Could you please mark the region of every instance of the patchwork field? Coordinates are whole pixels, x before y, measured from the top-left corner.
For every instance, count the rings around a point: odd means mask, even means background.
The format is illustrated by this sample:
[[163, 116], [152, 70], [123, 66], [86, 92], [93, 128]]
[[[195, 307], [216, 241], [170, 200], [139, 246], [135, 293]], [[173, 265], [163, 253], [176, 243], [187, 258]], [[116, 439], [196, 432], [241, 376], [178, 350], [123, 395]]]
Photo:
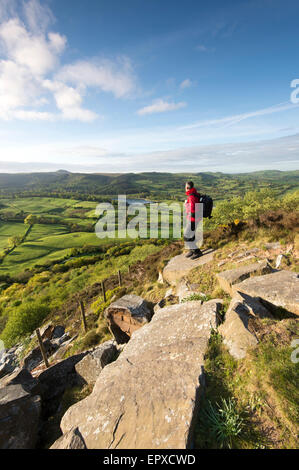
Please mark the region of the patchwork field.
[[[37, 264], [41, 265], [52, 260], [60, 260], [70, 253], [70, 248], [80, 248], [86, 245], [96, 246], [105, 243], [110, 240], [99, 240], [92, 229], [97, 220], [95, 213], [96, 202], [57, 198], [32, 197], [26, 198], [2, 199], [0, 207], [0, 252], [2, 252], [2, 262], [0, 266], [0, 274], [8, 274], [13, 275], [33, 267]], [[31, 226], [23, 222], [31, 214], [37, 218]], [[83, 231], [72, 231], [73, 224], [82, 227]], [[50, 220], [45, 223], [37, 223], [45, 218]], [[14, 247], [12, 240], [18, 238]], [[16, 221], [9, 220], [14, 218]]]

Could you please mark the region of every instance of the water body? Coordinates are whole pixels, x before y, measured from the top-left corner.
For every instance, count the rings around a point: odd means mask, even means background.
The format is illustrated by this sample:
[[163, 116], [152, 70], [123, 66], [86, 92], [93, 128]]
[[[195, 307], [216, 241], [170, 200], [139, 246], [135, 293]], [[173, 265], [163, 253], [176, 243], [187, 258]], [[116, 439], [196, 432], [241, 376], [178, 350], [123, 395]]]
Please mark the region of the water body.
[[[127, 204], [141, 204], [139, 205], [148, 204], [153, 204], [154, 202], [149, 200], [141, 199], [135, 199], [127, 198], [126, 200]], [[112, 198], [112, 200], [118, 200], [118, 198]]]

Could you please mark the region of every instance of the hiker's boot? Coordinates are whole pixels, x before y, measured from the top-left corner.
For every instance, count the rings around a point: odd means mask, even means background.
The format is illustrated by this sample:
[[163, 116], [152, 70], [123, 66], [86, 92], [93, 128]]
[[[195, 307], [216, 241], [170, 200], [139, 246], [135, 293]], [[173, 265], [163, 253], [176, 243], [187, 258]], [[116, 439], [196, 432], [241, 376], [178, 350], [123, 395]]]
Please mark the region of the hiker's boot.
[[194, 250], [189, 250], [185, 256], [187, 258], [191, 258], [189, 257], [193, 256], [194, 252]]
[[192, 260], [194, 260], [202, 256], [203, 256], [203, 254], [200, 249], [197, 249], [196, 251], [195, 249], [191, 257], [189, 258]]

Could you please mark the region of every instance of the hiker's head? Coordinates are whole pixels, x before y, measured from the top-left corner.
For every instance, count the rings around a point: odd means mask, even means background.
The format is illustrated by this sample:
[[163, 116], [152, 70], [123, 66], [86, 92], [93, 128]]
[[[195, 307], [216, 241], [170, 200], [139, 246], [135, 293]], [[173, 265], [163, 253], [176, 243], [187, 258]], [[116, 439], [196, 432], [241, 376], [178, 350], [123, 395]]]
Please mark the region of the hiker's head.
[[188, 191], [194, 187], [194, 183], [191, 181], [187, 181], [185, 187], [186, 191]]

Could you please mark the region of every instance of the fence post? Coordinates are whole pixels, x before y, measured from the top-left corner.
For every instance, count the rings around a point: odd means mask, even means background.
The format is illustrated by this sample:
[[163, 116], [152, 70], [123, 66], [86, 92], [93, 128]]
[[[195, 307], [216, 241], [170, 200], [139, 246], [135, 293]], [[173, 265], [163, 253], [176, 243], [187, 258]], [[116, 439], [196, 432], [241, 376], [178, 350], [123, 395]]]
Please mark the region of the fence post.
[[80, 309], [82, 318], [82, 322], [85, 333], [87, 332], [87, 325], [86, 321], [84, 305], [82, 300], [79, 300]]
[[101, 281], [101, 284], [103, 296], [104, 302], [106, 302], [106, 295], [105, 286], [105, 282], [103, 281]]
[[122, 283], [121, 271], [119, 269], [118, 271], [118, 275], [119, 287], [121, 287]]
[[39, 329], [38, 328], [34, 331], [36, 331], [37, 338], [38, 340], [41, 353], [46, 367], [47, 368], [49, 367], [49, 363], [47, 357], [42, 340]]

